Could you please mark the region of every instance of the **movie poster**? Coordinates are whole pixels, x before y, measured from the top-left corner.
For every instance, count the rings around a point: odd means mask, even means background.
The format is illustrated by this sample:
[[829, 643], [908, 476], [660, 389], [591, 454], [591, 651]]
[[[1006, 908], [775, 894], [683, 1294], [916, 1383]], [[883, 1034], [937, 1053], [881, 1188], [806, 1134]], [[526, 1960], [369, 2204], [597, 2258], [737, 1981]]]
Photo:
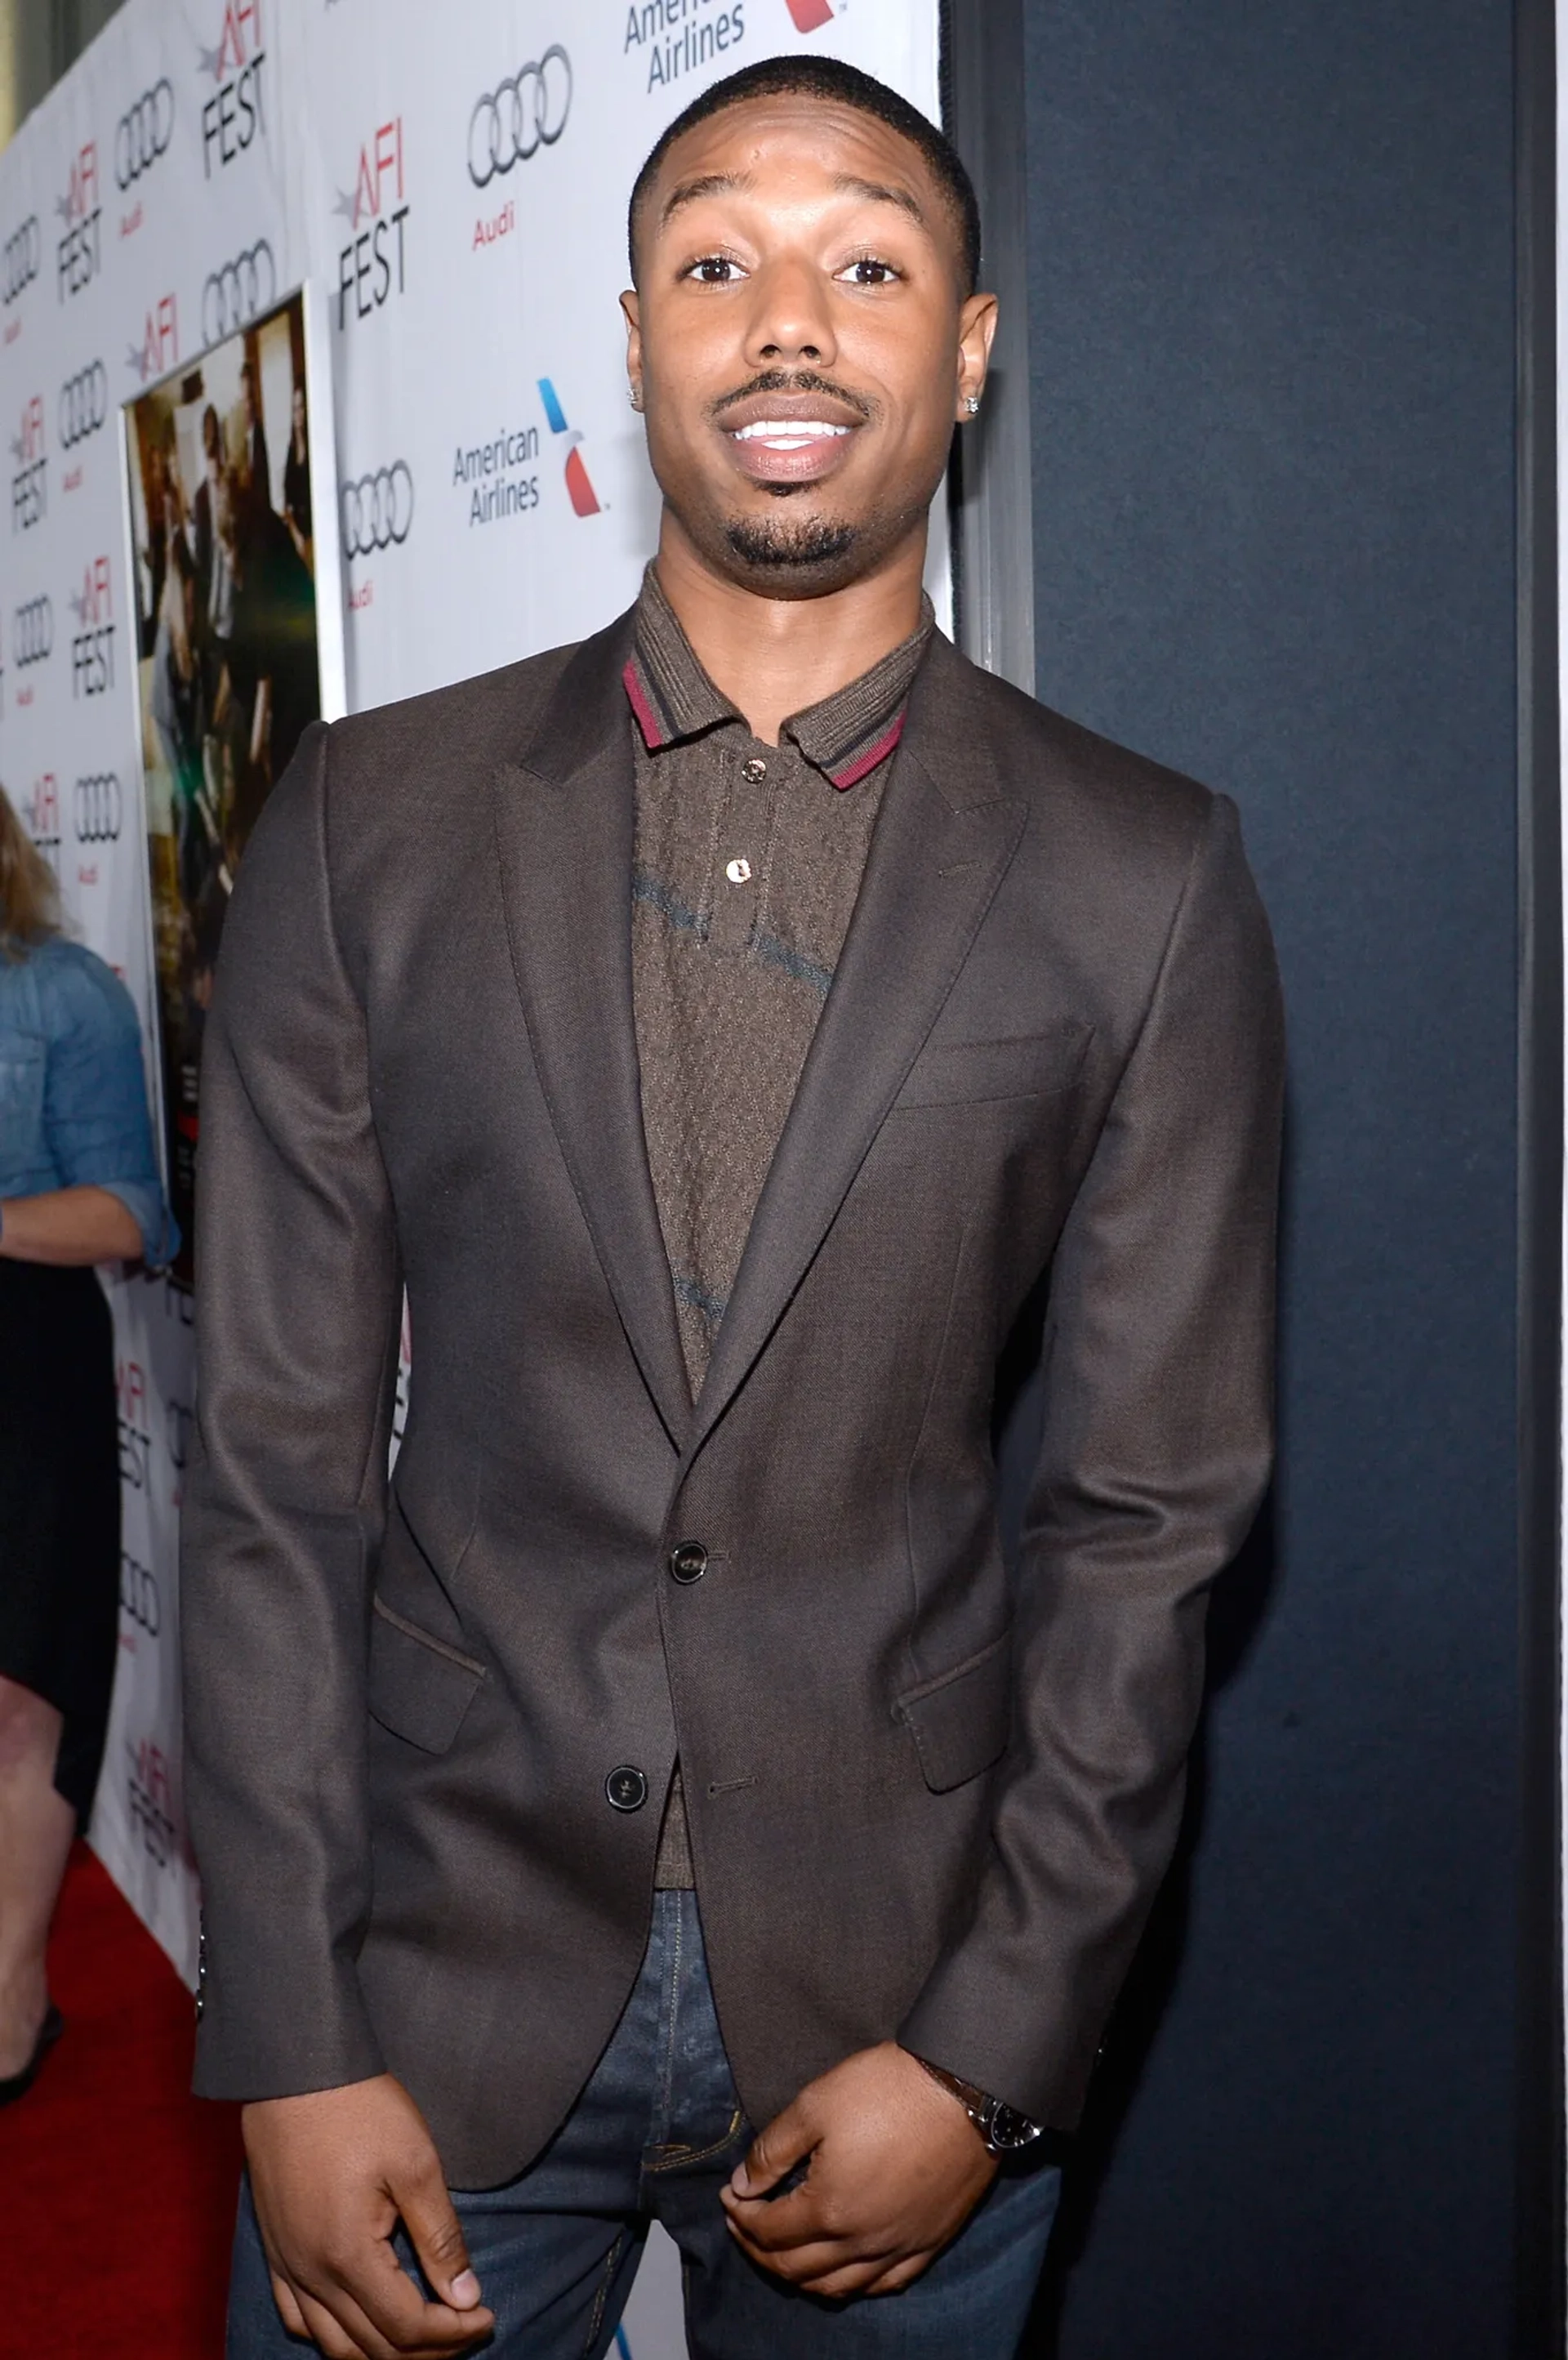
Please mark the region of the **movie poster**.
[[260, 811], [310, 720], [343, 712], [342, 624], [331, 396], [309, 292], [300, 290], [125, 406], [131, 568], [135, 586], [138, 727], [144, 774], [168, 1188], [184, 1238], [175, 1278], [191, 1283], [201, 1037], [226, 912], [240, 859]]

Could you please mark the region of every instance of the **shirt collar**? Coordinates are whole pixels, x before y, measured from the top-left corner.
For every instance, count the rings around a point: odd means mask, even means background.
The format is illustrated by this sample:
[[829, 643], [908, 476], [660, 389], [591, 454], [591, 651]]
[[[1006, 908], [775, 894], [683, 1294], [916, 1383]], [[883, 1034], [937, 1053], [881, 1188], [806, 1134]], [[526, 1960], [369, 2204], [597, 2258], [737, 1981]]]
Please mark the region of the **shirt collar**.
[[[913, 633], [859, 678], [787, 720], [782, 727], [806, 759], [841, 791], [855, 785], [891, 753], [902, 732], [907, 697], [936, 621], [930, 600], [922, 594], [920, 622]], [[734, 721], [746, 727], [745, 718], [709, 680], [649, 563], [636, 608], [634, 649], [622, 674], [626, 691], [646, 747], [655, 752]]]

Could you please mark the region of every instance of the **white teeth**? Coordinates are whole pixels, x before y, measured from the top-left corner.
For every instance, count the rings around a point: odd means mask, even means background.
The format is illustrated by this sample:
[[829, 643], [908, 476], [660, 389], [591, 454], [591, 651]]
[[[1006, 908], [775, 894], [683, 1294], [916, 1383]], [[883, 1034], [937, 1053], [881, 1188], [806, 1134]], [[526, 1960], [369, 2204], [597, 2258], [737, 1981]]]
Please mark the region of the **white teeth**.
[[736, 441], [766, 441], [785, 449], [798, 449], [817, 439], [847, 435], [849, 427], [819, 421], [789, 420], [785, 421], [761, 421], [734, 431]]

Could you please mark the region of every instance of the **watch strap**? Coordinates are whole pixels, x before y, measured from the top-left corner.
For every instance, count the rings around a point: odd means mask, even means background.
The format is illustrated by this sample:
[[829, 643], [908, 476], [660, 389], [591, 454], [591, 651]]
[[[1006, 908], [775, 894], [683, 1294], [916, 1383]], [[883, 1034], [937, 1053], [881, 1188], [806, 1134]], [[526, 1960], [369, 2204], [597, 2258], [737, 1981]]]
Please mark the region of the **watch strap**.
[[[914, 2051], [909, 2052], [929, 2075], [963, 2104], [992, 2155], [997, 2158], [1015, 2153], [1041, 2135], [1041, 2127], [989, 2093]], [[1010, 2137], [997, 2137], [998, 2117], [1005, 2115], [1015, 2127]]]

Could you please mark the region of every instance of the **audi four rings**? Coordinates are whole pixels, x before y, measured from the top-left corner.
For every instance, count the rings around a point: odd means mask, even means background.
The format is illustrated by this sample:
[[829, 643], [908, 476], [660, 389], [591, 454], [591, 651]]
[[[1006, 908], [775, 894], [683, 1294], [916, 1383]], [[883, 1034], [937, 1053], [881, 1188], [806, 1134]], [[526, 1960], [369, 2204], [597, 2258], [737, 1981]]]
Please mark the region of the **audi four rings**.
[[407, 540], [414, 509], [414, 487], [411, 471], [401, 459], [394, 464], [344, 484], [341, 494], [344, 554], [348, 557], [365, 556]]
[[13, 612], [13, 660], [18, 669], [45, 660], [52, 653], [53, 635], [52, 601], [45, 595], [21, 604]]
[[175, 102], [173, 86], [166, 76], [140, 96], [119, 120], [115, 131], [114, 155], [116, 185], [124, 192], [168, 150], [172, 133]]
[[120, 836], [123, 813], [121, 787], [117, 775], [112, 772], [78, 777], [73, 783], [73, 816], [76, 839], [82, 843], [105, 843], [116, 840]]
[[209, 276], [204, 282], [201, 312], [203, 341], [209, 345], [239, 330], [273, 303], [277, 290], [276, 268], [271, 246], [264, 237]]
[[0, 278], [3, 281], [0, 300], [8, 306], [38, 275], [41, 265], [41, 228], [37, 215], [28, 215], [5, 242], [0, 253]]
[[538, 61], [528, 63], [476, 103], [471, 119], [468, 146], [468, 167], [473, 183], [480, 188], [533, 156], [541, 145], [553, 145], [565, 127], [573, 93], [571, 60], [561, 44], [552, 44]]
[[103, 426], [107, 420], [109, 397], [106, 369], [101, 361], [95, 361], [66, 381], [60, 388], [57, 415], [59, 440], [62, 449], [68, 450]]

